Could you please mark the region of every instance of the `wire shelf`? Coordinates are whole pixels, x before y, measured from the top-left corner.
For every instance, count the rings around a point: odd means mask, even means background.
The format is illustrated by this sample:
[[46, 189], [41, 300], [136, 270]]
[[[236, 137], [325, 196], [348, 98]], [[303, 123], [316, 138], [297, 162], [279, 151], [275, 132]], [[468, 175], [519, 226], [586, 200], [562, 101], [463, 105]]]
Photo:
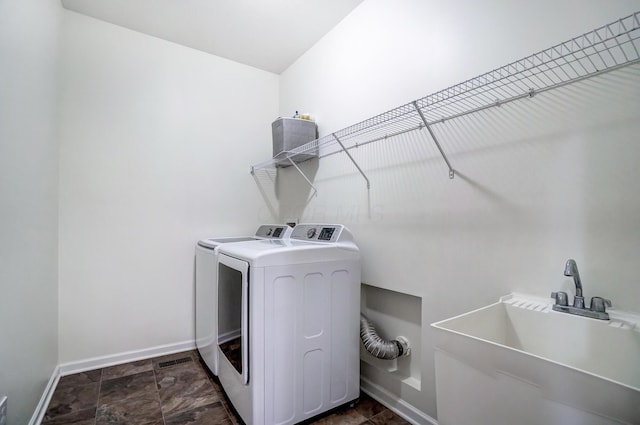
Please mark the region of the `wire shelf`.
[[[453, 178], [453, 169], [430, 129], [432, 125], [521, 99], [629, 65], [640, 62], [640, 11], [562, 43], [481, 75], [388, 111], [315, 140], [289, 151], [287, 155], [294, 160], [296, 155], [319, 151], [321, 157], [340, 151], [360, 146], [422, 128], [428, 128], [450, 169], [450, 177]], [[260, 168], [274, 167], [278, 161], [272, 159], [251, 167], [251, 173]]]

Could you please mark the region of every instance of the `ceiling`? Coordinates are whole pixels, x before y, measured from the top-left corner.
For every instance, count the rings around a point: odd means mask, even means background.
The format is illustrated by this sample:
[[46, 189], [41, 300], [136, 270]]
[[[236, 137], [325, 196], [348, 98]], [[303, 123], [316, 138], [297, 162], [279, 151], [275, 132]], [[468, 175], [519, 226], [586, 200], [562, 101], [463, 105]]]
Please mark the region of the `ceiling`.
[[63, 6], [67, 9], [143, 33], [203, 51], [264, 70], [280, 74], [364, 0], [62, 0]]

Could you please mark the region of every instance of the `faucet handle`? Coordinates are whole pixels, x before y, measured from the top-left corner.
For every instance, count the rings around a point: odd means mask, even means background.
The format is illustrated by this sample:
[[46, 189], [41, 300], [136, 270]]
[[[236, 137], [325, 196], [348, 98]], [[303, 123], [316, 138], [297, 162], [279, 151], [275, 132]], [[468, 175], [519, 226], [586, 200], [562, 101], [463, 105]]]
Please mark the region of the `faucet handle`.
[[603, 297], [593, 297], [591, 298], [591, 302], [590, 309], [593, 311], [600, 312], [604, 312], [606, 311], [606, 307], [612, 307], [612, 305], [611, 300], [602, 298]]
[[568, 304], [568, 296], [566, 292], [560, 291], [558, 292], [553, 292], [551, 293], [551, 297], [555, 299], [555, 304], [563, 306], [567, 306]]

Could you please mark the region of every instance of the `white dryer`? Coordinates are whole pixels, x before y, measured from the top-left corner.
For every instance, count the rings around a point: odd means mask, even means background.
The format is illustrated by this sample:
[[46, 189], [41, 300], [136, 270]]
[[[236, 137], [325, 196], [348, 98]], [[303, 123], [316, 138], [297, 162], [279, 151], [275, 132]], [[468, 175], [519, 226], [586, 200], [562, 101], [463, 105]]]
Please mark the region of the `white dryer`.
[[359, 327], [361, 264], [359, 251], [349, 231], [342, 225], [300, 224], [294, 228], [289, 240], [265, 240], [230, 244], [220, 247], [218, 259], [218, 306], [219, 316], [218, 347], [219, 364], [218, 377], [229, 399], [247, 425], [295, 424], [359, 398]]
[[267, 239], [286, 239], [290, 236], [292, 228], [286, 225], [272, 225], [266, 224], [259, 226], [254, 236], [208, 238], [198, 241], [195, 251], [195, 301], [196, 321], [195, 325], [196, 337], [196, 345], [202, 358], [213, 374], [218, 375], [217, 334], [217, 322], [218, 318], [217, 307], [217, 297], [218, 293], [217, 282], [217, 259], [219, 247], [224, 244]]

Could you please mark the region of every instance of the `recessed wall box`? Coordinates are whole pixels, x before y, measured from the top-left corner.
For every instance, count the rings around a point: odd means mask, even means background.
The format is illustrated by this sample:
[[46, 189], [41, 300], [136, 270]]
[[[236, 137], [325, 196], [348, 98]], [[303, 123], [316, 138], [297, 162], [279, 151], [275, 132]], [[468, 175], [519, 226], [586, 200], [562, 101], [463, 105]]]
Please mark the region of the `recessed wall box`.
[[301, 162], [318, 157], [318, 146], [315, 147], [302, 153], [296, 153], [291, 151], [311, 141], [317, 139], [317, 126], [315, 122], [309, 120], [294, 118], [279, 118], [272, 123], [273, 149], [273, 157], [276, 161], [277, 167], [286, 167], [292, 164], [287, 158], [291, 158], [296, 163]]

